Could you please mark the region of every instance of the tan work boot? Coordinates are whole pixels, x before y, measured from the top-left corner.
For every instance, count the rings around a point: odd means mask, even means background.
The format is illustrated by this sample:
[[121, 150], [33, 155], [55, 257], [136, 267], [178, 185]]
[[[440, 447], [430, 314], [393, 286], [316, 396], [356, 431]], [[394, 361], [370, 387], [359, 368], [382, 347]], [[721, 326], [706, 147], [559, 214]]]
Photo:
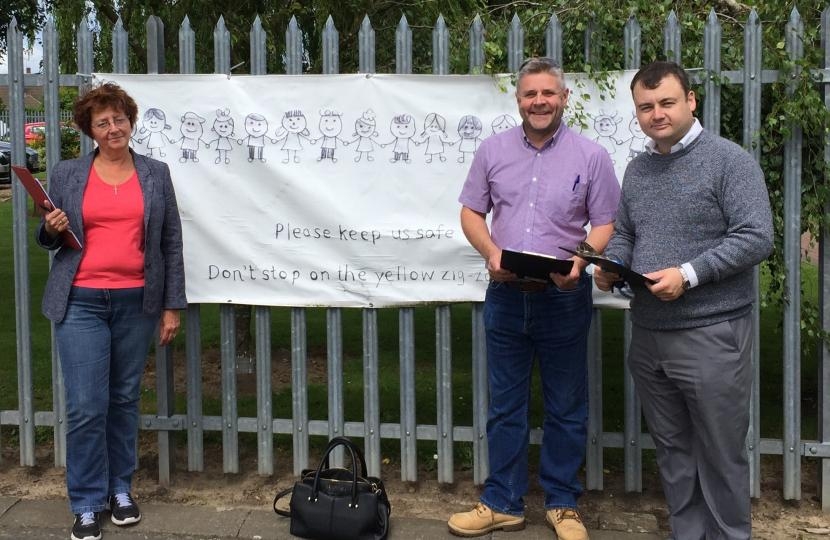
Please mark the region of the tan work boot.
[[471, 511], [453, 514], [448, 522], [449, 531], [454, 535], [466, 537], [473, 537], [483, 535], [495, 530], [514, 531], [525, 529], [525, 517], [517, 516], [495, 512], [479, 501]]
[[551, 528], [556, 532], [559, 540], [590, 540], [587, 531], [578, 512], [574, 509], [570, 508], [554, 508], [546, 511], [546, 521]]

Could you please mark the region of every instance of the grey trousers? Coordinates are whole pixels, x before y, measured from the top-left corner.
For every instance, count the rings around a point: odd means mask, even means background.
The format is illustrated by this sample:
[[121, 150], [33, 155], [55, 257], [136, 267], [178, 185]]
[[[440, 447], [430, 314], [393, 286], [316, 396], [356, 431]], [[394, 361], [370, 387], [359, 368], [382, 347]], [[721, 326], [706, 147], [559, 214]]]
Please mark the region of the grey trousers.
[[628, 361], [649, 430], [655, 442], [657, 460], [670, 515], [670, 525], [674, 540], [742, 540], [751, 538], [751, 505], [749, 491], [749, 470], [745, 441], [748, 429], [752, 373], [751, 364], [752, 313], [736, 319], [704, 327], [671, 331], [654, 331], [633, 325]]

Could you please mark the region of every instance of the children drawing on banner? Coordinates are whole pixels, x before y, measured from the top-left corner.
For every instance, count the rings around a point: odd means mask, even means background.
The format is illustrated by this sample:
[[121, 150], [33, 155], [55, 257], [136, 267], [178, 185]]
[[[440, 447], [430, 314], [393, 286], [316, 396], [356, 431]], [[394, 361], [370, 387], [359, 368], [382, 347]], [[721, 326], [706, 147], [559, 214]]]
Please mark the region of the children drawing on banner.
[[444, 117], [434, 112], [427, 115], [424, 122], [424, 130], [421, 132], [419, 142], [426, 142], [427, 146], [425, 151], [426, 159], [426, 163], [431, 163], [436, 156], [442, 162], [447, 160], [444, 154], [444, 144], [453, 144], [446, 133], [446, 121]]
[[645, 143], [646, 137], [640, 125], [636, 116], [636, 112], [633, 112], [633, 117], [629, 124], [629, 130], [632, 136], [628, 141], [629, 143], [629, 153], [627, 159], [629, 162], [635, 157], [645, 151]]
[[355, 131], [352, 135], [356, 138], [348, 142], [357, 143], [355, 162], [360, 162], [364, 155], [369, 162], [374, 160], [372, 154], [375, 144], [380, 144], [377, 140], [378, 133], [376, 127], [375, 112], [371, 109], [367, 109], [355, 123]]
[[410, 154], [410, 141], [419, 146], [417, 141], [412, 140], [416, 132], [416, 128], [414, 120], [410, 114], [401, 114], [393, 117], [390, 126], [390, 130], [394, 138], [391, 142], [384, 144], [383, 146], [393, 145], [393, 157], [389, 160], [391, 164], [401, 161], [407, 163], [411, 163]]
[[338, 140], [346, 146], [350, 143], [344, 139], [338, 137], [342, 131], [342, 113], [332, 109], [321, 109], [320, 114], [319, 129], [321, 133], [321, 137], [311, 142], [314, 143], [322, 139], [320, 156], [317, 160], [318, 162], [328, 158], [334, 163], [338, 162], [335, 156]]
[[307, 122], [302, 110], [291, 110], [285, 112], [282, 121], [282, 125], [276, 132], [275, 137], [275, 141], [283, 141], [281, 148], [286, 154], [282, 162], [287, 163], [293, 160], [294, 163], [299, 163], [300, 159], [296, 152], [303, 149], [301, 138], [311, 141], [309, 137], [310, 133], [307, 127]]
[[479, 137], [482, 131], [482, 125], [481, 121], [478, 117], [471, 115], [466, 115], [461, 118], [458, 125], [459, 143], [459, 156], [457, 159], [458, 163], [464, 163], [467, 157], [472, 158], [482, 141]]
[[[167, 143], [173, 144], [175, 141], [170, 139], [163, 131], [173, 129], [166, 121], [166, 116], [163, 110], [156, 108], [148, 108], [142, 118], [142, 126], [138, 131], [140, 136], [136, 142], [143, 143], [146, 139], [147, 156], [153, 158], [162, 158], [166, 155], [163, 149]], [[158, 156], [154, 155], [156, 150], [158, 150]]]
[[130, 147], [134, 148], [139, 143], [138, 130], [138, 122], [134, 121], [131, 129], [130, 142], [129, 141]]
[[200, 142], [205, 143], [201, 138], [204, 132], [203, 125], [206, 119], [189, 110], [182, 116], [180, 130], [182, 136], [181, 143], [181, 154], [179, 161], [184, 163], [190, 160], [195, 163], [199, 161], [197, 154]]
[[263, 163], [267, 162], [263, 155], [263, 151], [264, 143], [266, 138], [276, 145], [277, 140], [267, 137], [268, 122], [262, 114], [256, 113], [249, 113], [245, 119], [245, 128], [247, 136], [242, 139], [238, 140], [238, 144], [246, 144], [248, 148], [248, 163], [256, 159]]
[[[244, 119], [244, 135], [239, 139], [229, 107], [215, 109], [210, 140], [203, 139], [205, 119], [194, 111], [187, 111], [181, 118], [181, 139], [172, 138], [165, 132], [173, 128], [166, 122], [166, 113], [158, 108], [148, 108], [130, 139], [136, 144], [146, 144], [146, 156], [158, 158], [165, 158], [164, 148], [169, 144], [180, 144], [180, 162], [198, 162], [199, 143], [216, 150], [214, 164], [229, 164], [233, 143], [248, 146], [248, 162], [258, 161], [265, 164], [264, 149], [266, 142], [281, 143], [280, 149], [284, 151], [283, 163], [300, 163], [304, 139], [311, 144], [320, 143], [320, 153], [317, 162], [328, 160], [332, 163], [337, 163], [336, 151], [339, 146], [355, 145], [355, 162], [374, 161], [377, 147], [391, 147], [390, 163], [412, 163], [412, 145], [425, 145], [425, 163], [445, 162], [447, 146], [458, 145], [457, 162], [463, 164], [471, 161], [482, 142], [483, 121], [475, 115], [462, 115], [457, 124], [458, 139], [452, 140], [446, 132], [447, 118], [436, 112], [427, 113], [420, 133], [413, 115], [406, 113], [394, 115], [388, 125], [392, 139], [382, 143], [378, 138], [376, 112], [367, 108], [355, 121], [351, 139], [343, 137], [343, 113], [333, 108], [321, 108], [318, 126], [319, 134], [311, 135], [305, 114], [299, 108], [283, 112], [280, 125], [272, 137], [268, 135], [269, 123], [265, 115], [258, 112], [250, 112]], [[610, 114], [602, 112], [594, 119], [595, 139], [613, 156], [617, 145], [629, 145], [629, 160], [642, 151], [644, 138], [635, 117], [628, 126], [633, 136], [622, 141], [617, 139], [618, 124], [623, 120], [616, 112]], [[494, 135], [515, 127], [518, 121], [509, 114], [495, 116], [490, 125]]]
[[517, 122], [510, 114], [504, 114], [499, 116], [494, 119], [491, 125], [493, 135], [497, 134], [517, 126]]
[[232, 149], [231, 141], [230, 137], [235, 137], [234, 130], [234, 121], [228, 108], [217, 109], [216, 116], [211, 131], [216, 134], [217, 138], [204, 144], [209, 149], [212, 143], [216, 143], [217, 157], [214, 159], [216, 164], [224, 163], [229, 164], [230, 162], [228, 154]]
[[614, 163], [614, 157], [617, 147], [624, 142], [615, 137], [619, 125], [622, 121], [622, 117], [617, 115], [617, 112], [607, 113], [601, 110], [598, 115], [594, 117], [594, 128], [597, 133], [597, 137], [593, 140], [605, 148], [608, 152]]

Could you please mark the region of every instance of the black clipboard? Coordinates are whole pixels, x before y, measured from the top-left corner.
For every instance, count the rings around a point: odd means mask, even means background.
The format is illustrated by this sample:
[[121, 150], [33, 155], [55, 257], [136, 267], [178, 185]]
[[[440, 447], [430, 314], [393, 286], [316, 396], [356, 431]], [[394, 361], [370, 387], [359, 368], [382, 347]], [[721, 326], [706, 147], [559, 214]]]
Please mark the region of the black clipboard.
[[529, 279], [547, 282], [551, 282], [549, 275], [551, 273], [558, 273], [564, 275], [569, 274], [573, 265], [573, 261], [569, 259], [560, 259], [547, 255], [530, 252], [521, 252], [505, 249], [502, 252], [500, 264], [501, 268], [512, 272], [522, 279]]
[[[54, 209], [55, 205], [42, 185], [30, 172], [27, 168], [13, 165], [11, 167], [22, 184], [30, 195], [39, 214], [42, 216]], [[65, 246], [78, 250], [82, 250], [82, 245], [76, 234], [68, 227], [61, 235]], [[48, 202], [49, 207], [44, 206], [44, 201]]]
[[613, 260], [598, 254], [592, 254], [577, 250], [573, 250], [566, 248], [560, 246], [560, 249], [577, 256], [599, 267], [605, 272], [613, 273], [617, 274], [630, 285], [636, 285], [645, 286], [646, 283], [651, 284], [657, 283], [655, 280], [648, 278], [624, 265]]

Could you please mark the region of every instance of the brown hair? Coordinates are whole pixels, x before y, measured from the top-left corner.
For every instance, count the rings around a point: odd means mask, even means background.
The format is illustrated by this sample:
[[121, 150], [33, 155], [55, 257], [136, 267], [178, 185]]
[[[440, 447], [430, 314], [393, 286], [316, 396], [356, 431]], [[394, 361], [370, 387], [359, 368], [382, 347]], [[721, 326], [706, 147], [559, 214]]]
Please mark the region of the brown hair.
[[81, 131], [88, 136], [92, 137], [91, 117], [94, 111], [109, 108], [122, 112], [129, 118], [131, 128], [135, 124], [138, 114], [138, 108], [132, 97], [119, 86], [112, 82], [105, 82], [95, 87], [77, 99], [74, 105], [74, 121]]
[[688, 94], [691, 89], [689, 79], [685, 70], [675, 62], [661, 61], [655, 61], [641, 68], [635, 75], [631, 82], [630, 87], [632, 93], [635, 86], [638, 82], [643, 85], [646, 89], [655, 89], [666, 76], [674, 76], [681, 85], [684, 94]]

